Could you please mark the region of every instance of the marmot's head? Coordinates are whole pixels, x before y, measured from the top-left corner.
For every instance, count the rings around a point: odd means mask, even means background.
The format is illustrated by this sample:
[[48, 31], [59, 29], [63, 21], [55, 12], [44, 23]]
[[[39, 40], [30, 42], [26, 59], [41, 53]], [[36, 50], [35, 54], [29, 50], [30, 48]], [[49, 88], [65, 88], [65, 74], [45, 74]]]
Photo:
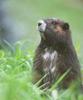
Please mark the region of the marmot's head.
[[62, 43], [65, 42], [66, 43], [68, 39], [69, 41], [70, 35], [70, 31], [69, 24], [59, 19], [53, 19], [55, 18], [51, 19], [47, 19], [41, 20], [38, 22], [38, 29], [41, 35], [41, 38], [51, 43], [52, 41], [52, 43], [57, 42], [61, 43], [60, 42]]

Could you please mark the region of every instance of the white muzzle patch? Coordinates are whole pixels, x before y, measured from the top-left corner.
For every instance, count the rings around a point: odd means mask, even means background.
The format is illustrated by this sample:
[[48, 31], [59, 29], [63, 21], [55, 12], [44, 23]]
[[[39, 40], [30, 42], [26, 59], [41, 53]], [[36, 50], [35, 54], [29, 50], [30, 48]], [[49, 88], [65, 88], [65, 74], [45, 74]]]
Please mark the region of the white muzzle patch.
[[46, 27], [46, 23], [42, 20], [38, 21], [38, 26], [37, 27], [38, 31], [43, 32], [45, 32]]

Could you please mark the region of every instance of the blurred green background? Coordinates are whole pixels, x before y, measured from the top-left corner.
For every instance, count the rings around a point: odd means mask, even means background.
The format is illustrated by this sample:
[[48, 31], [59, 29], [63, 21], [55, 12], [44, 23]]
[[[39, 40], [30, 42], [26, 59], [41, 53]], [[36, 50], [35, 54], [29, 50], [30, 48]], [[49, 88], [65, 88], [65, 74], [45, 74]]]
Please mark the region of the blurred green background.
[[[83, 64], [83, 52], [82, 54], [83, 50], [83, 0], [8, 0], [7, 3], [8, 13], [11, 17], [14, 20], [18, 23], [22, 25], [24, 28], [24, 33], [27, 34], [27, 37], [24, 39], [28, 40], [30, 45], [33, 50], [34, 50], [39, 43], [40, 39], [39, 33], [38, 33], [36, 29], [37, 21], [43, 18], [47, 18], [54, 17], [60, 18], [68, 22], [69, 22], [72, 33], [72, 36], [74, 44], [78, 53], [78, 54], [81, 64]], [[20, 29], [21, 28], [17, 29], [20, 30]]]

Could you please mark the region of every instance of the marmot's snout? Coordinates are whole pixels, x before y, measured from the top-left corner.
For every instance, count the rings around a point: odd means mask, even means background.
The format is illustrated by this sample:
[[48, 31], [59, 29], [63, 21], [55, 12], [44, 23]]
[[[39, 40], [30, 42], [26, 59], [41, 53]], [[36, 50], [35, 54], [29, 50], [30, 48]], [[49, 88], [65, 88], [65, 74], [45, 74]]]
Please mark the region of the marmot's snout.
[[44, 32], [46, 28], [46, 23], [42, 20], [41, 19], [38, 23], [37, 28], [38, 26], [38, 31], [40, 32]]

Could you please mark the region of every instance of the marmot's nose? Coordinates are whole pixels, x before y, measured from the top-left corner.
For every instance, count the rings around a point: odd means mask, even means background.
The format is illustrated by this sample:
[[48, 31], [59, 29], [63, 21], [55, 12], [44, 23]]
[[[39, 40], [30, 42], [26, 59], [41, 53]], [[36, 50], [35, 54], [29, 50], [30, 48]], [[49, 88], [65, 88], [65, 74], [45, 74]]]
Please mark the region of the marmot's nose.
[[38, 29], [40, 32], [44, 32], [46, 28], [46, 23], [42, 20], [40, 20], [37, 25]]
[[40, 22], [39, 21], [38, 26], [41, 26], [43, 24]]
[[42, 20], [41, 19], [38, 23], [38, 27], [42, 26], [42, 25], [46, 23]]

